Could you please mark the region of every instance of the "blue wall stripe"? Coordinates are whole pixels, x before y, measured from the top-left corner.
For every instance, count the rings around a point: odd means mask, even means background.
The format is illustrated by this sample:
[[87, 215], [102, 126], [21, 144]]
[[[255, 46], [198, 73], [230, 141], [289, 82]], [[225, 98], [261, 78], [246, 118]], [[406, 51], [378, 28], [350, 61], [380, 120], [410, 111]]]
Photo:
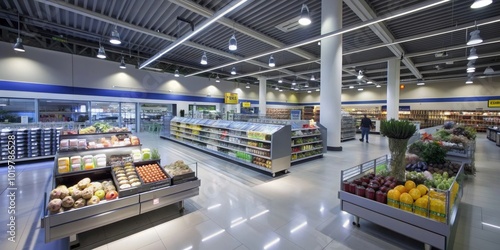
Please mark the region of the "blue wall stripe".
[[[0, 90], [46, 93], [65, 94], [87, 95], [132, 98], [150, 99], [174, 101], [222, 103], [223, 103], [225, 98], [206, 97], [183, 95], [152, 93], [141, 92], [120, 90], [112, 90], [92, 88], [73, 87], [56, 85], [19, 82], [0, 80]], [[491, 99], [500, 99], [500, 96], [476, 96], [474, 97], [460, 97], [438, 98], [406, 99], [401, 99], [399, 103], [407, 103], [462, 102], [474, 102], [487, 101]], [[366, 104], [386, 104], [386, 100], [372, 100], [370, 101], [346, 101], [342, 102], [343, 105]], [[268, 102], [266, 103], [269, 105], [283, 105], [292, 106], [315, 105], [319, 105], [319, 102], [309, 103]], [[258, 100], [252, 100], [240, 99], [240, 101], [249, 102], [252, 104], [258, 104]]]

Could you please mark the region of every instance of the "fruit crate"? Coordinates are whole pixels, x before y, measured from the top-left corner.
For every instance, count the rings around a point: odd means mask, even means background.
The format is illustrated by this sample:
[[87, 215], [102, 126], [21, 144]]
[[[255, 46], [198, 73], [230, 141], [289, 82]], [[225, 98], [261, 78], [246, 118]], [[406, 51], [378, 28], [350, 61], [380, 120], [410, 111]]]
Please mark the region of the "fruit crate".
[[111, 171], [114, 184], [119, 195], [119, 197], [125, 197], [137, 194], [138, 193], [141, 191], [140, 188], [141, 187], [143, 183], [141, 181], [141, 186], [125, 188], [120, 188], [119, 182], [117, 177], [114, 171]]
[[[194, 162], [190, 163], [186, 163], [186, 164], [191, 170], [191, 172], [189, 173], [184, 174], [180, 175], [174, 175], [170, 173], [166, 165], [164, 168], [165, 170], [171, 177], [172, 181], [172, 185], [175, 185], [194, 180], [197, 180], [198, 166], [197, 162]], [[194, 171], [193, 172], [193, 167], [196, 170]]]
[[160, 170], [165, 174], [167, 178], [163, 180], [147, 183], [146, 183], [143, 178], [139, 173], [138, 175], [141, 182], [141, 186], [139, 186], [139, 192], [145, 192], [165, 187], [171, 186], [172, 184], [172, 179], [165, 170], [165, 169], [160, 166], [159, 160], [153, 160], [151, 161], [146, 161], [139, 163], [134, 163], [135, 168], [136, 166], [136, 170], [137, 172], [137, 167], [140, 167], [146, 165], [153, 164], [157, 164]]
[[416, 209], [412, 206], [405, 208], [412, 211], [406, 211], [393, 206], [399, 206], [399, 202], [392, 206], [366, 198], [355, 194], [346, 183], [371, 174], [377, 175], [382, 170], [389, 170], [389, 154], [375, 159], [342, 171], [341, 172], [341, 189], [337, 195], [341, 201], [341, 209], [355, 216], [355, 220], [353, 224], [359, 226], [359, 218], [365, 219], [374, 223], [415, 239], [424, 243], [428, 247], [432, 246], [441, 249], [446, 249], [453, 242], [454, 232], [457, 224], [455, 219], [458, 212], [459, 203], [463, 193], [464, 167], [462, 162], [459, 172], [455, 177], [454, 182], [458, 182], [455, 198], [451, 200], [452, 194], [452, 187], [448, 190], [444, 190], [430, 189], [437, 197], [441, 197], [444, 201], [444, 212], [439, 214], [431, 212], [429, 205], [425, 211]]

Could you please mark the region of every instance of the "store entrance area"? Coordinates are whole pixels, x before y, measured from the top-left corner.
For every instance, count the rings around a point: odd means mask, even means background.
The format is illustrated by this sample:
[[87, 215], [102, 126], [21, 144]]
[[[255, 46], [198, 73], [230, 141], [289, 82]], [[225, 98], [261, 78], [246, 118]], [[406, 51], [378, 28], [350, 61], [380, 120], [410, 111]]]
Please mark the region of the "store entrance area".
[[[144, 147], [159, 148], [163, 166], [179, 159], [197, 161], [199, 168], [198, 176], [201, 181], [200, 195], [186, 200], [183, 214], [173, 205], [83, 233], [79, 235], [80, 244], [77, 249], [232, 249], [423, 249], [423, 243], [361, 219], [361, 228], [352, 225], [353, 216], [341, 211], [337, 196], [340, 186], [340, 171], [382, 155], [389, 153], [387, 138], [370, 134], [370, 144], [362, 143], [356, 140], [344, 142], [342, 152], [326, 152], [322, 158], [292, 166], [289, 173], [275, 177], [239, 166], [171, 141], [162, 139], [156, 134], [145, 132], [138, 134]], [[495, 191], [500, 190], [498, 163], [500, 159], [499, 148], [485, 138], [485, 134], [479, 134], [476, 143], [476, 176], [469, 176], [465, 182], [464, 193], [460, 206], [458, 224], [453, 249], [497, 249], [500, 244], [500, 216], [497, 211], [500, 204]], [[16, 185], [18, 186], [16, 204], [16, 243], [12, 242], [3, 237], [0, 243], [0, 249], [68, 249], [68, 238], [44, 244], [44, 232], [39, 223], [43, 201], [42, 189], [47, 191], [53, 169], [53, 161], [23, 163], [16, 165]], [[8, 204], [7, 168], [2, 166], [0, 172], [2, 195], [0, 202], [0, 211], [6, 215], [8, 210]], [[8, 222], [7, 216], [2, 215], [1, 224], [5, 226]]]

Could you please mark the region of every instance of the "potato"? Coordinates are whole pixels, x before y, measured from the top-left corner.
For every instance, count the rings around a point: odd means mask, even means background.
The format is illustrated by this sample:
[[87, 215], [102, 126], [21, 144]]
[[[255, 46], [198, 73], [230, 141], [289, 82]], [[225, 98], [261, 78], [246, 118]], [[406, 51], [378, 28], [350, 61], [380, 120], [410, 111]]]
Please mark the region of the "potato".
[[80, 199], [77, 199], [74, 203], [73, 207], [76, 208], [80, 208], [85, 206], [86, 204], [86, 200], [82, 198], [78, 198]]
[[62, 207], [66, 208], [70, 208], [73, 207], [74, 203], [74, 199], [70, 196], [66, 196], [62, 201]]
[[93, 188], [91, 187], [87, 187], [89, 188], [85, 188], [82, 192], [82, 198], [86, 199], [90, 199], [93, 195], [94, 191], [93, 193]]
[[52, 212], [57, 212], [61, 209], [62, 201], [61, 199], [57, 198], [52, 200], [48, 203], [47, 209]]
[[56, 188], [57, 189], [53, 189], [50, 194], [50, 200], [56, 199], [60, 199], [61, 194], [61, 190]]
[[85, 178], [81, 180], [80, 180], [77, 185], [78, 185], [78, 187], [82, 190], [86, 188], [90, 183], [91, 182], [90, 178]]

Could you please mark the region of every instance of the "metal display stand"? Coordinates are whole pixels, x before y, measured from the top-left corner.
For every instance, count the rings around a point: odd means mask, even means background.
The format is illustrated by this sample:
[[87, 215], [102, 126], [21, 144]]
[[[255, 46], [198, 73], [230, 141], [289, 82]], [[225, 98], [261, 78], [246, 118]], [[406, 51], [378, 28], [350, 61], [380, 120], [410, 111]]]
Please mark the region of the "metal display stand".
[[347, 115], [343, 115], [341, 121], [341, 141], [344, 141], [351, 140], [355, 139], [356, 133], [356, 123], [354, 117]]
[[[45, 193], [44, 207], [42, 211], [41, 224], [45, 231], [45, 242], [48, 242], [66, 237], [70, 237], [70, 244], [74, 245], [77, 240], [76, 235], [83, 232], [119, 221], [141, 214], [172, 204], [178, 204], [180, 211], [183, 211], [184, 200], [198, 195], [201, 182], [197, 177], [198, 170], [196, 161], [187, 165], [194, 165], [196, 175], [188, 181], [148, 191], [141, 192], [127, 196], [120, 197], [114, 200], [103, 200], [97, 204], [83, 207], [53, 214], [48, 211], [47, 206], [49, 200], [50, 189]], [[57, 158], [56, 156], [54, 167], [53, 184], [49, 187], [52, 189], [61, 184], [77, 183], [80, 180], [86, 177], [96, 180], [111, 179], [111, 166], [100, 168], [64, 173], [61, 174], [57, 172]], [[113, 147], [107, 148], [76, 151], [77, 150], [70, 151], [58, 152], [57, 156], [65, 156], [83, 154], [106, 154], [108, 158], [111, 154], [125, 154], [130, 153], [132, 149], [140, 149], [140, 145], [134, 146]], [[88, 135], [74, 135], [60, 136], [63, 138], [90, 138], [101, 137], [105, 134], [90, 134]]]
[[[290, 145], [291, 129], [290, 125], [278, 125], [228, 121], [190, 118], [174, 117], [171, 121], [171, 134], [168, 139], [194, 148], [259, 170], [271, 173], [273, 177], [279, 172], [283, 172], [287, 173], [290, 166], [291, 147], [283, 147], [283, 145]], [[252, 133], [260, 133], [267, 138], [256, 139], [249, 135]]]
[[341, 171], [341, 189], [338, 193], [341, 209], [355, 216], [353, 224], [359, 227], [359, 219], [362, 218], [424, 243], [425, 249], [431, 249], [431, 246], [441, 249], [450, 249], [453, 243], [454, 236], [458, 222], [456, 221], [459, 205], [463, 192], [464, 166], [461, 167], [455, 179], [460, 185], [453, 204], [450, 200], [450, 190], [440, 190], [445, 196], [445, 201], [447, 214], [445, 222], [441, 222], [393, 207], [386, 204], [374, 201], [343, 190], [343, 185], [344, 181], [348, 181], [372, 173], [376, 173], [376, 167], [381, 164], [388, 164], [389, 155], [384, 156], [348, 169]]
[[497, 127], [490, 127], [488, 128], [487, 129], [487, 139], [491, 140], [492, 141], [498, 146], [500, 146], [500, 129]]

